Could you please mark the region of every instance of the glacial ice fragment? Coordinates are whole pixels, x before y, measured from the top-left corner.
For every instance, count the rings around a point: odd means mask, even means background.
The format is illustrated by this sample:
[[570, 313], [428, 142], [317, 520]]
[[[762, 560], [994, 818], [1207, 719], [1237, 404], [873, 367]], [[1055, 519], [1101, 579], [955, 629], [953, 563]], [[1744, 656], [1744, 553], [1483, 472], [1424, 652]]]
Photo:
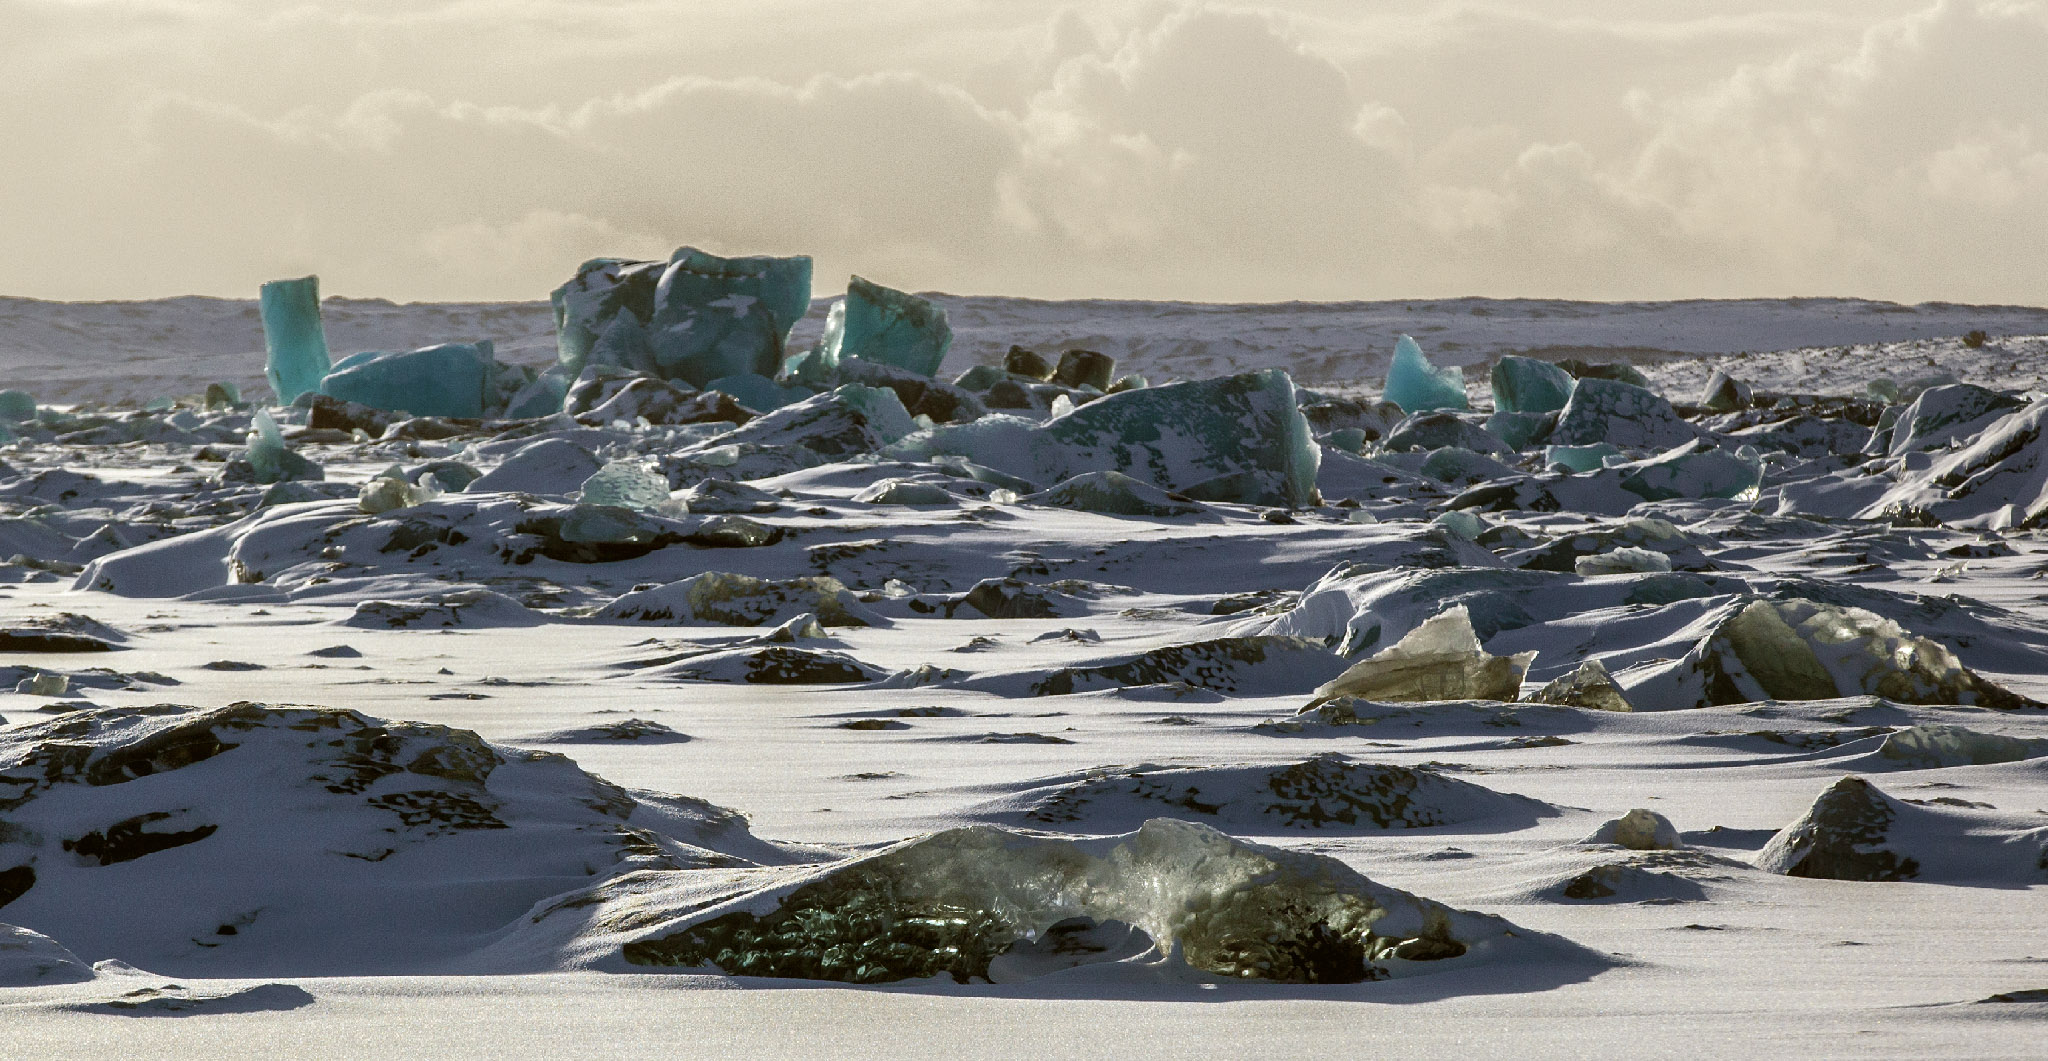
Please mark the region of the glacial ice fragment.
[[536, 378], [519, 389], [507, 402], [503, 415], [509, 419], [525, 419], [551, 416], [563, 410], [569, 387], [574, 379], [565, 366], [557, 364], [538, 374]]
[[923, 298], [878, 285], [858, 276], [852, 277], [845, 298], [831, 309], [816, 361], [799, 369], [798, 377], [837, 366], [846, 357], [892, 365], [928, 378], [934, 376], [951, 345], [952, 335], [944, 310]]
[[1634, 670], [1628, 693], [1633, 701], [1671, 708], [1778, 700], [1819, 700], [1844, 696], [1877, 695], [1897, 703], [1929, 705], [1976, 705], [2009, 710], [2031, 703], [1969, 670], [1946, 645], [1918, 636], [1877, 612], [1797, 598], [1770, 600], [1751, 597], [1735, 600], [1711, 619], [1710, 631], [1681, 660]]
[[407, 351], [357, 353], [340, 360], [317, 386], [323, 394], [375, 408], [406, 411], [412, 415], [475, 419], [484, 417], [490, 411], [500, 369], [490, 339], [471, 343], [448, 343]]
[[1763, 479], [1762, 457], [1753, 447], [1741, 447], [1731, 454], [1702, 440], [1693, 439], [1651, 459], [1626, 466], [1619, 483], [1623, 489], [1651, 501], [1679, 498], [1753, 500], [1757, 498]]
[[939, 484], [900, 477], [892, 477], [877, 481], [857, 493], [851, 500], [867, 504], [915, 506], [951, 506], [957, 501], [956, 497]]
[[1729, 413], [1748, 407], [1752, 399], [1751, 389], [1745, 384], [1728, 375], [1723, 369], [1715, 368], [1704, 385], [1698, 404], [1707, 411], [1713, 413]]
[[[9, 924], [0, 924], [0, 988], [21, 988], [86, 982], [96, 977], [93, 968], [55, 940], [28, 929]], [[24, 866], [0, 872], [0, 907], [4, 907], [13, 897], [10, 877], [24, 877], [32, 887], [34, 876], [33, 867]]]
[[749, 372], [725, 376], [709, 381], [705, 386], [705, 391], [716, 391], [729, 395], [742, 406], [757, 412], [767, 412], [810, 397], [817, 392], [807, 387], [781, 385], [764, 376]]
[[208, 409], [227, 409], [239, 407], [243, 403], [239, 386], [230, 381], [215, 381], [208, 384], [203, 394], [202, 401], [203, 406]]
[[259, 410], [252, 418], [252, 430], [248, 436], [244, 459], [248, 465], [248, 472], [256, 483], [267, 484], [289, 480], [324, 480], [324, 470], [318, 465], [299, 454], [288, 449], [276, 424], [268, 412]]
[[1907, 881], [1920, 875], [1919, 861], [1891, 849], [1890, 831], [1902, 809], [1890, 797], [1860, 777], [1843, 777], [1821, 795], [1801, 818], [1774, 835], [1757, 858], [1757, 867], [1765, 871], [1806, 878], [1863, 881]]
[[1373, 882], [1333, 858], [1242, 842], [1201, 824], [1155, 818], [1133, 833], [1085, 841], [1045, 838], [985, 826], [944, 831], [818, 871], [662, 928], [622, 947], [626, 962], [642, 966], [717, 969], [730, 974], [877, 983], [949, 975], [959, 982], [988, 979], [1003, 954], [1073, 918], [1133, 926], [1151, 941], [1149, 962], [1169, 957], [1200, 973], [1226, 978], [1294, 983], [1353, 983], [1418, 971], [1412, 963], [1452, 959], [1505, 944], [1523, 934], [1498, 918], [1459, 911]]
[[1954, 725], [1920, 724], [1887, 734], [1877, 753], [1879, 757], [1912, 768], [1937, 768], [2017, 762], [2048, 755], [2048, 739], [2014, 737], [1980, 732]]
[[[551, 293], [557, 338], [558, 361], [570, 379], [581, 373], [592, 354], [593, 348], [610, 327], [625, 326], [634, 332], [642, 360], [651, 360], [644, 329], [653, 312], [654, 291], [666, 263], [600, 257], [582, 263], [573, 277]], [[631, 366], [631, 359], [601, 358], [599, 362]]]
[[1607, 458], [1622, 456], [1621, 451], [1611, 443], [1600, 442], [1594, 444], [1578, 446], [1550, 445], [1545, 447], [1543, 460], [1546, 467], [1561, 466], [1573, 472], [1582, 473], [1602, 468]]
[[1624, 546], [1607, 551], [1576, 557], [1573, 567], [1575, 574], [1584, 576], [1669, 572], [1672, 568], [1671, 557], [1664, 552], [1636, 547]]
[[1430, 363], [1415, 340], [1403, 334], [1398, 340], [1386, 379], [1384, 397], [1409, 414], [1440, 409], [1468, 409], [1462, 371], [1453, 367], [1437, 367]]
[[1496, 362], [1490, 372], [1490, 383], [1496, 409], [1502, 412], [1527, 413], [1544, 413], [1564, 409], [1576, 383], [1570, 374], [1551, 363], [1521, 356], [1507, 355]]
[[625, 593], [598, 610], [592, 617], [600, 621], [674, 624], [706, 623], [759, 627], [784, 622], [799, 616], [813, 616], [812, 622], [835, 627], [886, 626], [888, 622], [861, 603], [839, 580], [821, 575], [777, 580], [707, 570], [684, 580]]
[[0, 421], [18, 423], [34, 419], [37, 413], [37, 404], [32, 395], [25, 391], [17, 389], [0, 390]]
[[1091, 387], [1098, 391], [1107, 391], [1111, 387], [1115, 366], [1115, 359], [1099, 352], [1082, 349], [1070, 349], [1063, 352], [1052, 377], [1054, 381], [1071, 388]]
[[953, 455], [1034, 482], [1058, 482], [1089, 471], [1114, 470], [1198, 500], [1305, 507], [1315, 501], [1315, 474], [1321, 455], [1296, 404], [1294, 384], [1284, 371], [1270, 369], [1229, 377], [1168, 385], [1109, 395], [1042, 424], [1017, 417], [995, 414], [967, 424], [945, 425], [911, 436], [886, 452], [908, 460]]
[[267, 282], [260, 287], [259, 306], [267, 344], [266, 376], [279, 404], [289, 404], [304, 392], [318, 390], [331, 365], [320, 310], [317, 275], [300, 278]]
[[1678, 416], [1668, 400], [1642, 387], [1605, 379], [1580, 379], [1561, 413], [1559, 422], [1548, 440], [1554, 446], [1578, 446], [1607, 442], [1624, 448], [1665, 450], [1698, 438], [1698, 430]]
[[1418, 702], [1464, 700], [1512, 701], [1518, 698], [1522, 677], [1537, 654], [1531, 651], [1503, 658], [1486, 653], [1474, 630], [1466, 607], [1459, 604], [1416, 626], [1397, 643], [1354, 665], [1315, 691], [1317, 702], [1341, 696], [1379, 702]]
[[587, 504], [615, 506], [638, 511], [653, 511], [662, 507], [669, 501], [670, 490], [667, 478], [640, 462], [631, 460], [615, 460], [604, 465], [581, 484], [579, 498]]
[[2018, 398], [1966, 383], [1928, 388], [1900, 411], [1890, 429], [1874, 433], [1867, 450], [1877, 455], [1899, 456], [1913, 451], [1944, 448], [1956, 438], [1968, 439], [1977, 428], [2024, 405]]
[[1556, 413], [1547, 413], [1501, 411], [1490, 415], [1484, 422], [1484, 430], [1518, 453], [1544, 440], [1555, 426]]
[[574, 277], [553, 293], [559, 360], [571, 373], [580, 373], [587, 363], [603, 363], [636, 370], [646, 370], [702, 388], [712, 380], [744, 372], [773, 377], [781, 367], [788, 332], [809, 309], [811, 261], [808, 257], [721, 257], [684, 246], [666, 263], [597, 259], [584, 263]]
[[1548, 683], [1529, 699], [1533, 702], [1616, 712], [1632, 712], [1634, 708], [1619, 687], [1612, 679], [1603, 663], [1596, 659], [1587, 659], [1571, 672]]

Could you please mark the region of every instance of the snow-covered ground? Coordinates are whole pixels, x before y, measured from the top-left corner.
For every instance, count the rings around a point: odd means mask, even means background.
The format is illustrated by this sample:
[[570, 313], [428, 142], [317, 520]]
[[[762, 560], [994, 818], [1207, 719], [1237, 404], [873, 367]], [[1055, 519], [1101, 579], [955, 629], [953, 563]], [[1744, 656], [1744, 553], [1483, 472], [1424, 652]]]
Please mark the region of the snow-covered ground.
[[[2048, 440], [2041, 437], [2048, 311], [1811, 300], [1620, 305], [1489, 301], [1221, 306], [943, 298], [958, 337], [945, 376], [1022, 346], [1097, 349], [1159, 382], [1277, 366], [1327, 390], [1376, 397], [1395, 334], [1413, 333], [1440, 363], [1480, 366], [1507, 354], [1630, 360], [1683, 409], [1564, 417], [1570, 431], [1679, 432], [1763, 479], [1719, 498], [1706, 471], [1672, 475], [1676, 497], [1645, 500], [1660, 446], [1622, 446], [1616, 468], [1567, 476], [1478, 434], [1479, 415], [1382, 430], [1356, 454], [1328, 429], [1379, 413], [1310, 401], [1322, 505], [1163, 501], [1171, 516], [1094, 512], [906, 457], [836, 456], [605, 525], [575, 491], [600, 460], [645, 460], [684, 489], [707, 477], [724, 425], [554, 425], [548, 452], [528, 428], [420, 426], [379, 441], [287, 428], [326, 479], [289, 490], [234, 481], [249, 410], [62, 414], [0, 451], [1, 675], [0, 804], [0, 923], [0, 1012], [0, 1056], [1188, 1056], [1511, 1053], [1517, 1056], [2040, 1056], [2048, 1025], [2048, 566]], [[0, 303], [0, 365], [47, 404], [194, 393], [213, 379], [260, 380], [260, 331], [249, 303], [184, 299], [135, 304]], [[1468, 696], [1459, 655], [1431, 673], [1431, 702], [1321, 701], [1317, 690], [1459, 606], [1489, 656], [1535, 653], [1511, 700]], [[325, 308], [336, 352], [490, 337], [520, 362], [552, 356], [546, 306], [406, 306], [337, 300]], [[846, 973], [904, 968], [901, 953], [835, 963], [834, 940], [982, 940], [985, 920], [1038, 933], [965, 984], [948, 975], [867, 984], [727, 974], [801, 956]], [[357, 487], [395, 464], [419, 482], [458, 461], [527, 493], [459, 489], [366, 513]], [[1873, 436], [1866, 383], [1948, 375], [2001, 393], [1935, 391]], [[1763, 391], [1857, 397], [1706, 412], [1689, 407], [1714, 366]], [[806, 929], [700, 954], [689, 947], [809, 901]], [[1637, 710], [1605, 711], [1553, 690], [1595, 660]], [[1456, 940], [1457, 948], [1353, 953], [1345, 919], [1370, 906], [1382, 942]], [[1676, 827], [1660, 846], [1622, 847], [1605, 825], [1640, 807]], [[1476, 490], [1443, 477], [1446, 436], [1498, 463]], [[892, 478], [942, 490], [936, 505], [862, 501]], [[1288, 984], [1231, 979], [1243, 961], [1312, 972]], [[1075, 910], [1110, 926], [1047, 928]]]

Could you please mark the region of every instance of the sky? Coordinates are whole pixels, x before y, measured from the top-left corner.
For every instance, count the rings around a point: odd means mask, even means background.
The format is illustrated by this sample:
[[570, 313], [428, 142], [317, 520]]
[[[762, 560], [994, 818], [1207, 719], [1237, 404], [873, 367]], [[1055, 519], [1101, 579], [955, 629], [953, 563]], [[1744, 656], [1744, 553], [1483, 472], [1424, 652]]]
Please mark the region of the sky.
[[1611, 299], [1831, 295], [2048, 305], [2048, 0], [1520, 0], [1514, 4], [1313, 0], [1261, 5], [983, 0], [0, 0], [0, 294], [73, 300], [252, 294], [263, 279], [318, 272], [325, 292], [409, 301], [541, 299], [589, 256], [662, 257], [685, 243], [723, 254], [813, 254], [821, 294], [854, 272], [891, 287], [968, 294], [1243, 301], [1385, 299], [1470, 295]]

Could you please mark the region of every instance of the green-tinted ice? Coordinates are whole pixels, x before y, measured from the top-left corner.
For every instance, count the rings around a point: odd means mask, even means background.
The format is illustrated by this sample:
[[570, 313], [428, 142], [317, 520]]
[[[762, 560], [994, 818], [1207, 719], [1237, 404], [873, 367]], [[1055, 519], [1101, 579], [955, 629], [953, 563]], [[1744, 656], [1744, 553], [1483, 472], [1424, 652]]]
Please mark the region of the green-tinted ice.
[[1387, 375], [1384, 396], [1407, 413], [1444, 409], [1466, 409], [1468, 405], [1462, 374], [1457, 368], [1434, 366], [1426, 359], [1417, 342], [1404, 334], [1399, 340]]
[[271, 282], [261, 285], [259, 302], [267, 349], [266, 376], [279, 404], [289, 404], [302, 393], [318, 390], [331, 365], [320, 312], [317, 275]]

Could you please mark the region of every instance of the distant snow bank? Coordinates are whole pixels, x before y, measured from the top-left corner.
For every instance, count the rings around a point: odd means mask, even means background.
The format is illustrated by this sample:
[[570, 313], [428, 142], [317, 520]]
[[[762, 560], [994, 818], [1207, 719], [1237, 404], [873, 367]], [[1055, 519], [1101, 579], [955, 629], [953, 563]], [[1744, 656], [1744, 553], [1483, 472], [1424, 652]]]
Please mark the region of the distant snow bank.
[[[1476, 365], [1506, 354], [1631, 360], [1676, 394], [1704, 379], [1699, 357], [1810, 351], [1871, 356], [1768, 357], [1750, 365], [1750, 378], [1762, 384], [1817, 390], [1859, 388], [1878, 357], [1903, 377], [1947, 371], [2003, 386], [2041, 386], [2048, 342], [2010, 343], [2009, 337], [2048, 336], [2048, 308], [1929, 303], [1913, 306], [1853, 299], [1772, 299], [1610, 303], [1472, 298], [1376, 302], [1223, 304], [1097, 300], [1045, 301], [1008, 297], [931, 295], [948, 313], [956, 339], [942, 374], [999, 359], [1013, 343], [1049, 352], [1078, 347], [1101, 351], [1154, 380], [1208, 377], [1279, 365], [1304, 383], [1357, 386], [1384, 373], [1396, 336], [1411, 333], [1437, 364]], [[68, 303], [0, 297], [0, 378], [51, 403], [197, 393], [208, 381], [228, 380], [262, 394], [263, 339], [255, 300], [184, 297], [135, 302]], [[329, 298], [322, 307], [334, 355], [489, 338], [503, 360], [538, 364], [554, 357], [553, 321], [547, 302], [397, 304], [382, 300]], [[798, 346], [814, 343], [832, 300], [820, 299], [795, 332]], [[1976, 329], [1994, 338], [1989, 349], [1967, 349], [1957, 339]]]

